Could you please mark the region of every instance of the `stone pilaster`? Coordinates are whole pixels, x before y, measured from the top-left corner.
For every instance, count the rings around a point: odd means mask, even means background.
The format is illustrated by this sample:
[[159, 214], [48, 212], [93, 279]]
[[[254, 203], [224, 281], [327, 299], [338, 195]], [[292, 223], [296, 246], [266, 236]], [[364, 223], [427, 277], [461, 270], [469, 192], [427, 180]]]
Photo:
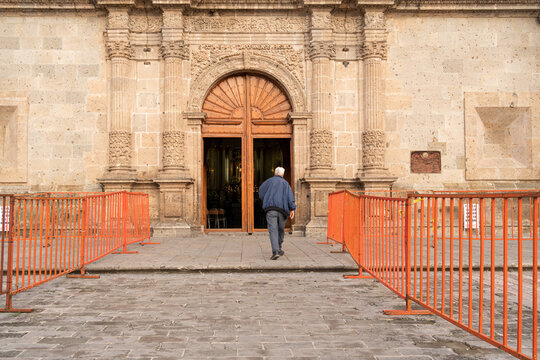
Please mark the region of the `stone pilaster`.
[[130, 177], [133, 171], [131, 163], [132, 153], [131, 114], [129, 96], [129, 77], [130, 61], [133, 53], [129, 39], [129, 17], [127, 8], [110, 8], [108, 15], [108, 23], [106, 37], [106, 46], [111, 64], [110, 93], [111, 98], [109, 144], [109, 169], [108, 177], [121, 178]]
[[333, 41], [331, 8], [325, 7], [312, 7], [310, 11], [310, 41], [307, 54], [311, 64], [311, 96], [312, 118], [309, 141], [310, 164], [305, 178], [300, 179], [301, 185], [301, 194], [309, 199], [308, 205], [307, 223], [305, 227], [305, 233], [311, 235], [320, 235], [326, 233], [327, 219], [328, 194], [334, 190], [336, 185], [339, 181], [333, 172], [334, 164], [333, 134], [330, 117], [333, 106], [332, 101], [332, 88], [331, 84], [332, 64], [336, 55], [335, 45]]
[[335, 47], [332, 38], [332, 32], [331, 9], [327, 8], [313, 8], [310, 12], [310, 42], [308, 50], [308, 56], [312, 63], [312, 88], [311, 95], [313, 116], [310, 137], [310, 143], [311, 147], [310, 156], [310, 172], [314, 175], [328, 173], [333, 169], [333, 135], [330, 125], [330, 115], [332, 106], [331, 81], [330, 83], [331, 69], [331, 61], [335, 56]]
[[188, 59], [188, 49], [183, 39], [183, 14], [181, 9], [175, 8], [163, 8], [162, 42], [160, 49], [164, 64], [163, 93], [163, 106], [161, 126], [162, 146], [162, 168], [155, 182], [159, 185], [160, 199], [160, 216], [159, 223], [155, 225], [154, 233], [156, 237], [180, 236], [190, 234], [192, 222], [188, 213], [188, 205], [194, 202], [192, 191], [194, 180], [188, 176], [188, 169], [185, 164], [186, 138], [187, 125], [183, 115], [184, 94], [183, 83], [183, 61]]
[[182, 114], [183, 95], [182, 82], [183, 77], [182, 68], [182, 61], [188, 59], [188, 51], [183, 39], [183, 15], [181, 10], [163, 9], [163, 20], [161, 53], [164, 60], [164, 82], [162, 130], [162, 172], [160, 175], [168, 177], [173, 174], [176, 177], [184, 177], [185, 167], [184, 161], [185, 131], [186, 131], [184, 121]]
[[382, 72], [382, 62], [386, 60], [387, 54], [387, 37], [384, 11], [379, 9], [369, 9], [365, 11], [362, 43], [359, 49], [360, 57], [363, 61], [363, 101], [363, 121], [362, 144], [363, 154], [362, 158], [361, 179], [366, 189], [387, 189], [396, 179], [390, 177], [385, 166], [385, 159], [386, 143], [383, 125], [384, 103], [384, 90]]

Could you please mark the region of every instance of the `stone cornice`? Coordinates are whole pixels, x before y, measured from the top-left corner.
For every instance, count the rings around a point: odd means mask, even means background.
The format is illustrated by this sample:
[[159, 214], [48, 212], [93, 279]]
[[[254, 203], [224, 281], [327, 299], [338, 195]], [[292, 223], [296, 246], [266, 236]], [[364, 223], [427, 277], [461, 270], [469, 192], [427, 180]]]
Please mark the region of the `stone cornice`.
[[[538, 0], [401, 0], [357, 0], [351, 3], [344, 0], [150, 0], [155, 7], [166, 8], [223, 9], [240, 10], [244, 9], [265, 10], [284, 10], [319, 7], [330, 7], [343, 6], [361, 8], [386, 8], [395, 11], [435, 11], [444, 12], [477, 11], [540, 11], [540, 5]], [[136, 6], [135, 0], [0, 0], [0, 9], [7, 10], [33, 10], [37, 11], [52, 10], [88, 10], [108, 8], [118, 6], [127, 7]]]
[[34, 10], [38, 11], [45, 10], [92, 10], [96, 8], [95, 1], [91, 0], [21, 0], [0, 0], [0, 9], [11, 10]]

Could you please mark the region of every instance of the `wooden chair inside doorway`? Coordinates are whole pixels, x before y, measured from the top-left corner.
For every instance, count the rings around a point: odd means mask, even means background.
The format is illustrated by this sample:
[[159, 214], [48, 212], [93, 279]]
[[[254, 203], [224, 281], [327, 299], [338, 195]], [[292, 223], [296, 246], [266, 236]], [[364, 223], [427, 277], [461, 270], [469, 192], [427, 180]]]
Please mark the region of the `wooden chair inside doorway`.
[[215, 208], [207, 210], [207, 227], [210, 228], [227, 228], [227, 222], [226, 213], [224, 209], [218, 209]]

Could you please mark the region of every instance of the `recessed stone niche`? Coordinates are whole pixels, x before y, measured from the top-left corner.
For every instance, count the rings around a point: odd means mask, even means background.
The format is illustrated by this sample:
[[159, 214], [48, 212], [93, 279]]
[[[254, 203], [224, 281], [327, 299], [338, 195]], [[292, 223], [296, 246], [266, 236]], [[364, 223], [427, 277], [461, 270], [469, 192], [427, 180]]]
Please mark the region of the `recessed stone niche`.
[[27, 181], [28, 143], [27, 132], [28, 103], [27, 98], [3, 96], [0, 92], [0, 183], [19, 183]]
[[465, 93], [465, 134], [466, 156], [466, 180], [540, 180], [540, 159], [538, 146], [540, 138], [540, 122], [538, 109], [540, 97], [538, 93]]

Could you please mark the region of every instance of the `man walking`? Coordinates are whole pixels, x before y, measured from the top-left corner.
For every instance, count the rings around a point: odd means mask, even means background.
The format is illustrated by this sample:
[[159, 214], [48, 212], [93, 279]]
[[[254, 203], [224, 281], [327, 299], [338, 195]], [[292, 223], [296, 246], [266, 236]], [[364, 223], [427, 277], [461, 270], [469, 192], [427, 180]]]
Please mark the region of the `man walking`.
[[296, 206], [291, 187], [283, 177], [285, 172], [284, 167], [276, 167], [274, 176], [264, 181], [259, 190], [259, 197], [263, 202], [262, 207], [266, 214], [267, 223], [272, 249], [272, 255], [271, 260], [276, 260], [285, 253], [282, 249], [282, 245], [284, 238], [284, 230], [287, 219], [287, 217], [294, 218]]

